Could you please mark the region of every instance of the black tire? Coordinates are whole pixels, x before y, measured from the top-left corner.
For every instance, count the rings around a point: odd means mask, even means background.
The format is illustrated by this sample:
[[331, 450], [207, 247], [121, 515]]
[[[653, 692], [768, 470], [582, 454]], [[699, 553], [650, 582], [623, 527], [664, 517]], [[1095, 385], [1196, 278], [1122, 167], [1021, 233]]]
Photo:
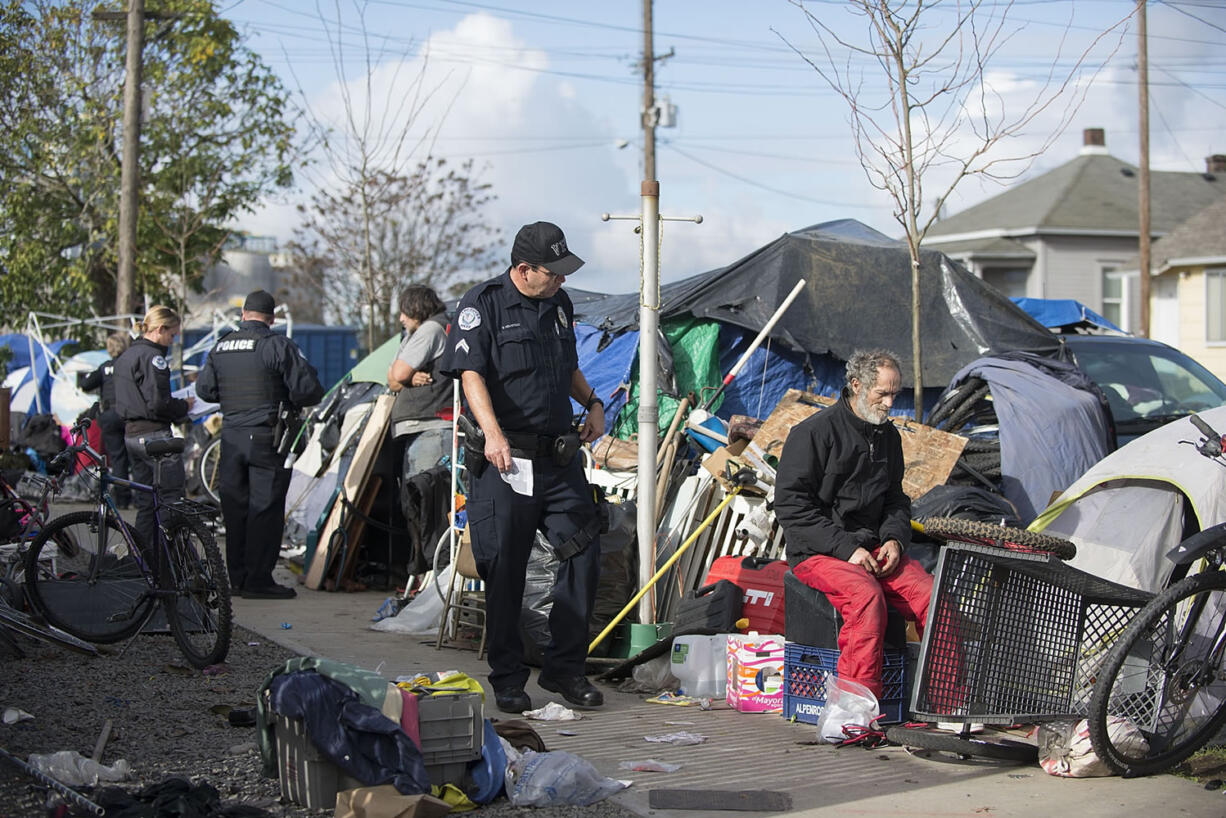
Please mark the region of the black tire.
[[980, 734], [969, 734], [965, 736], [929, 727], [909, 727], [905, 725], [887, 726], [886, 735], [888, 740], [897, 744], [967, 757], [978, 757], [1020, 763], [1036, 762], [1038, 755], [1037, 747], [1031, 744], [1002, 737], [986, 737]]
[[[1095, 685], [1088, 718], [1094, 752], [1119, 774], [1148, 775], [1162, 772], [1188, 758], [1216, 735], [1226, 721], [1226, 679], [1222, 678], [1222, 657], [1206, 671], [1201, 665], [1207, 657], [1226, 611], [1226, 571], [1209, 571], [1187, 577], [1158, 595], [1136, 615], [1108, 654]], [[1150, 746], [1145, 750], [1117, 745], [1109, 731], [1109, 716], [1125, 716], [1141, 730]], [[1204, 612], [1195, 623], [1188, 621], [1189, 610], [1196, 601], [1205, 603]], [[1188, 628], [1191, 642], [1174, 656], [1181, 629]]]
[[969, 401], [973, 402], [971, 395], [986, 387], [985, 383], [982, 379], [972, 377], [944, 393], [930, 412], [925, 424], [935, 428], [942, 428], [950, 416]]
[[197, 470], [197, 478], [202, 492], [215, 504], [220, 504], [219, 476], [220, 468], [221, 436], [216, 434], [205, 446], [196, 462]]
[[1077, 552], [1075, 544], [1065, 539], [1026, 530], [979, 521], [954, 518], [929, 518], [921, 521], [925, 534], [943, 540], [953, 540], [993, 546], [1021, 552], [1051, 554], [1062, 560], [1075, 558]]
[[985, 384], [967, 396], [966, 400], [954, 409], [944, 423], [942, 429], [952, 433], [956, 433], [971, 422], [972, 418], [982, 416], [981, 421], [977, 425], [982, 425], [984, 420], [990, 417], [994, 422], [996, 418], [994, 406], [985, 402], [991, 389]]
[[222, 662], [228, 653], [232, 630], [232, 607], [227, 573], [219, 549], [211, 532], [194, 519], [181, 518], [168, 523], [167, 533], [170, 561], [162, 566], [161, 582], [163, 590], [175, 592], [163, 599], [170, 631], [192, 667], [203, 668]]
[[[99, 539], [99, 517], [97, 512], [83, 511], [59, 516], [45, 525], [27, 550], [24, 571], [25, 593], [32, 609], [52, 626], [92, 643], [113, 643], [129, 638], [143, 626], [152, 610], [155, 598], [141, 569], [144, 552], [138, 545], [136, 554], [132, 553], [120, 522], [109, 514]], [[128, 528], [133, 542], [140, 543], [135, 530]]]
[[999, 459], [1000, 453], [1000, 441], [996, 438], [969, 438], [963, 450], [963, 454], [992, 453]]

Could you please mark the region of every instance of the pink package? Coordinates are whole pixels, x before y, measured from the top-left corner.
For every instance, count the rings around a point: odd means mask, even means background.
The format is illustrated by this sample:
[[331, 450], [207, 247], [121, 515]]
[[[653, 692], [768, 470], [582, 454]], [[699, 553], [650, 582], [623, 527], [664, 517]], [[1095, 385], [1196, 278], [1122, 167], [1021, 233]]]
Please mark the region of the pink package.
[[781, 712], [783, 695], [784, 639], [783, 635], [729, 634], [727, 644], [727, 677], [726, 702], [740, 712]]

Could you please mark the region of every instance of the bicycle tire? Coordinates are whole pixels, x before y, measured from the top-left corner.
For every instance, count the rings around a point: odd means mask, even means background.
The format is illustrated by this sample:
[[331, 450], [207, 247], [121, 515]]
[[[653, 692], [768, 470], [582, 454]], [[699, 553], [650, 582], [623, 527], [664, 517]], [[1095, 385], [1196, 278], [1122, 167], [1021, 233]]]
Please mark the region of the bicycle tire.
[[[1117, 773], [1132, 775], [1148, 775], [1162, 772], [1186, 759], [1217, 734], [1226, 720], [1226, 682], [1216, 668], [1208, 685], [1192, 677], [1194, 661], [1204, 657], [1196, 648], [1210, 647], [1226, 609], [1226, 571], [1209, 571], [1189, 576], [1159, 594], [1136, 615], [1108, 653], [1093, 690], [1088, 717], [1093, 751]], [[1186, 613], [1193, 598], [1208, 593], [1204, 614], [1210, 622], [1204, 631], [1197, 630], [1191, 656], [1172, 666], [1164, 655], [1173, 645], [1174, 627], [1187, 625]], [[1110, 716], [1127, 716], [1141, 731], [1150, 745], [1144, 749], [1115, 742], [1108, 727]], [[1197, 720], [1189, 711], [1208, 714]]]
[[220, 504], [219, 478], [220, 468], [221, 436], [217, 435], [208, 442], [197, 460], [197, 471], [198, 479], [201, 489], [210, 499], [214, 504]]
[[985, 382], [981, 378], [971, 377], [956, 386], [946, 390], [939, 398], [924, 423], [932, 428], [942, 428], [952, 414], [968, 401], [968, 396], [985, 386]]
[[893, 725], [886, 728], [886, 736], [889, 741], [905, 746], [971, 757], [978, 757], [1020, 763], [1029, 763], [1037, 760], [1038, 750], [1035, 745], [1007, 738], [987, 737], [981, 734], [971, 734], [964, 736], [947, 731], [929, 727], [912, 727], [905, 725]]
[[25, 593], [32, 609], [52, 626], [89, 642], [103, 644], [121, 641], [137, 633], [151, 614], [156, 599], [141, 568], [144, 556], [135, 529], [127, 528], [138, 550], [135, 560], [118, 519], [108, 514], [99, 547], [99, 516], [97, 511], [80, 511], [59, 516], [46, 524], [27, 550], [24, 568]]
[[232, 631], [232, 608], [229, 584], [223, 560], [212, 533], [197, 521], [187, 518], [178, 518], [168, 523], [166, 534], [170, 560], [162, 560], [161, 585], [164, 590], [175, 592], [164, 596], [163, 603], [170, 630], [181, 651], [192, 666], [200, 669], [222, 662], [228, 653]]
[[998, 547], [1008, 550], [1030, 553], [1052, 554], [1063, 561], [1075, 558], [1077, 551], [1075, 544], [1065, 539], [1026, 530], [981, 521], [956, 518], [929, 518], [921, 521], [926, 534], [944, 540], [954, 540]]
[[65, 631], [37, 621], [29, 615], [5, 604], [0, 604], [0, 630], [7, 630], [84, 655], [97, 655], [98, 651], [92, 644]]

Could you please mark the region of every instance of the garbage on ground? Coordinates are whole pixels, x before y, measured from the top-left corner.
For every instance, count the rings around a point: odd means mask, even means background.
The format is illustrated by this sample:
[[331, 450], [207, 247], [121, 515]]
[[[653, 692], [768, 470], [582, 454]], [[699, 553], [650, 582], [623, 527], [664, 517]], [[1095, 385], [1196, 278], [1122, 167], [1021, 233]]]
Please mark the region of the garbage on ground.
[[543, 707], [522, 713], [527, 719], [545, 721], [567, 721], [580, 720], [582, 715], [556, 702], [550, 702]]
[[[1113, 775], [1111, 768], [1097, 756], [1092, 747], [1087, 720], [1083, 719], [1077, 722], [1058, 722], [1039, 725], [1038, 742], [1040, 766], [1049, 774], [1061, 777], [1100, 777]], [[1129, 755], [1144, 756], [1148, 751], [1148, 744], [1144, 736], [1130, 720], [1121, 716], [1108, 716], [1108, 731], [1113, 745]]]
[[827, 701], [817, 725], [817, 731], [820, 738], [829, 743], [841, 744], [849, 737], [844, 731], [845, 726], [856, 726], [867, 728], [880, 712], [875, 694], [865, 686], [856, 682], [835, 676], [827, 680]]
[[670, 691], [663, 691], [655, 696], [647, 698], [645, 702], [681, 706], [697, 706], [702, 710], [710, 710], [712, 706], [712, 702], [710, 698], [691, 697]]
[[651, 690], [657, 691], [666, 689], [675, 690], [679, 682], [671, 671], [671, 654], [665, 654], [635, 666], [632, 671], [633, 680], [641, 686]]
[[3, 719], [3, 724], [14, 724], [24, 720], [34, 719], [33, 715], [21, 709], [9, 707], [4, 710]]
[[96, 786], [101, 781], [115, 782], [128, 780], [131, 776], [131, 767], [125, 759], [119, 759], [110, 767], [83, 756], [77, 751], [63, 750], [48, 754], [38, 754], [32, 753], [28, 756], [27, 763], [36, 770], [52, 777], [68, 786]]
[[644, 737], [646, 741], [656, 743], [663, 743], [681, 746], [702, 744], [706, 742], [707, 737], [703, 735], [684, 731], [680, 731], [675, 733]]
[[669, 773], [679, 771], [682, 765], [675, 763], [665, 762], [653, 759], [647, 759], [638, 761], [623, 761], [619, 762], [619, 769], [631, 771], [656, 772], [662, 772]]
[[527, 751], [507, 765], [507, 795], [512, 804], [518, 806], [588, 805], [604, 799], [629, 786], [630, 782], [603, 777], [591, 764], [581, 757], [565, 751], [555, 751], [540, 753]]

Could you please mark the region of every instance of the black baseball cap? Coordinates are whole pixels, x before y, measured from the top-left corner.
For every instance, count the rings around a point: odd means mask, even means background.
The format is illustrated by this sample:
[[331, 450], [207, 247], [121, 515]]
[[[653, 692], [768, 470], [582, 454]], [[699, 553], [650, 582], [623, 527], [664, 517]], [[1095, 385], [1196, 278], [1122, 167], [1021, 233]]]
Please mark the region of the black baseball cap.
[[584, 264], [583, 260], [569, 251], [564, 234], [558, 226], [549, 222], [539, 221], [522, 227], [516, 235], [511, 255], [511, 265], [523, 262], [543, 267], [553, 274], [563, 276], [572, 274]]
[[274, 298], [271, 294], [264, 290], [257, 290], [248, 295], [243, 305], [243, 310], [265, 314], [269, 315], [273, 315], [275, 310], [275, 303]]

